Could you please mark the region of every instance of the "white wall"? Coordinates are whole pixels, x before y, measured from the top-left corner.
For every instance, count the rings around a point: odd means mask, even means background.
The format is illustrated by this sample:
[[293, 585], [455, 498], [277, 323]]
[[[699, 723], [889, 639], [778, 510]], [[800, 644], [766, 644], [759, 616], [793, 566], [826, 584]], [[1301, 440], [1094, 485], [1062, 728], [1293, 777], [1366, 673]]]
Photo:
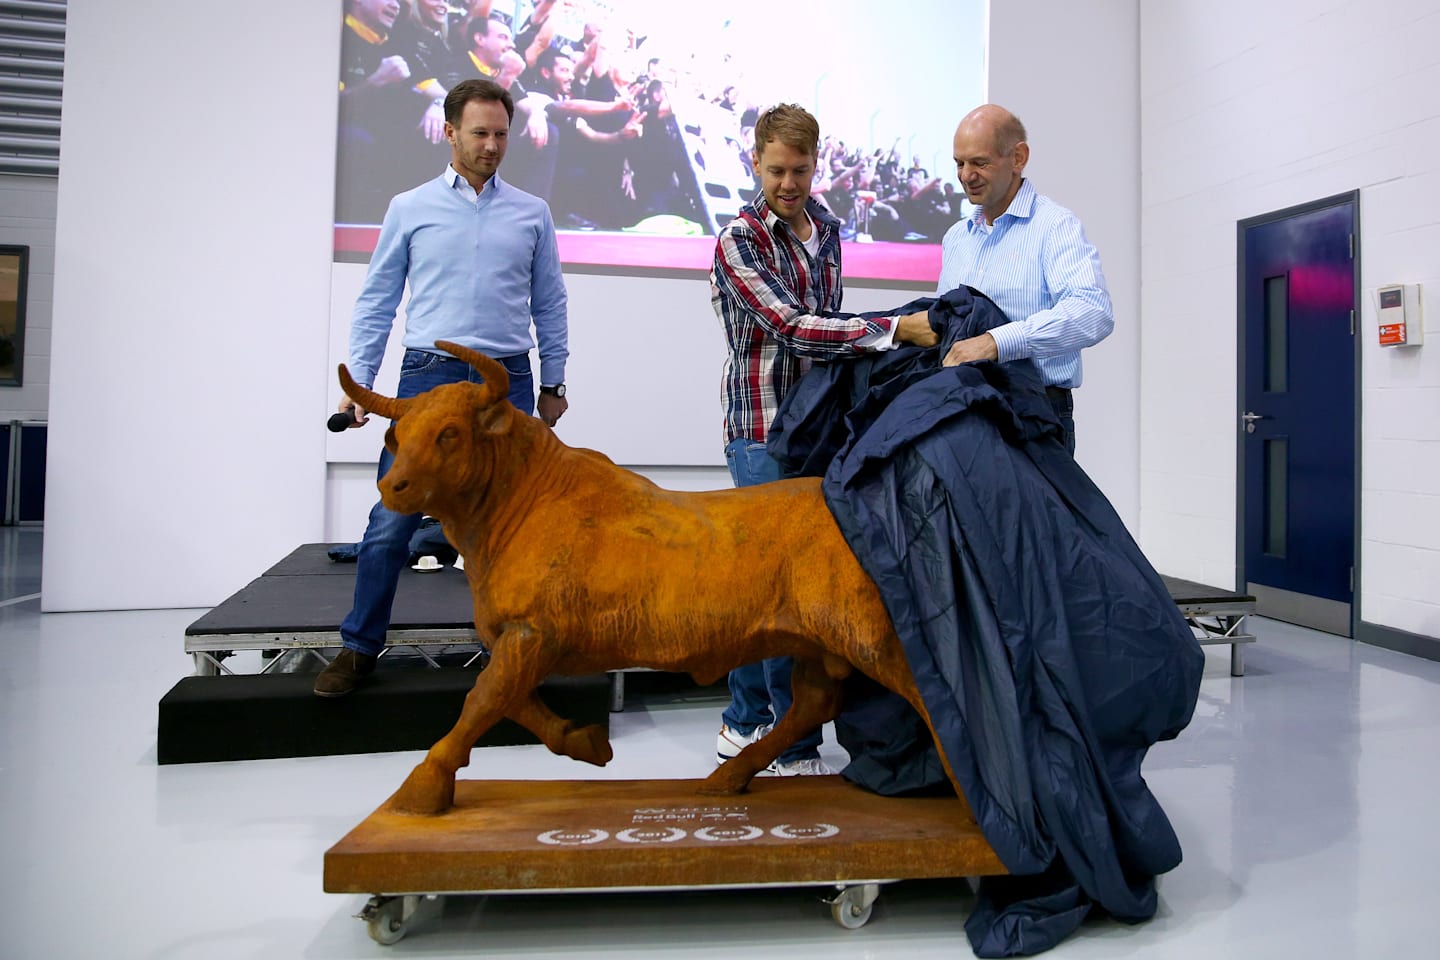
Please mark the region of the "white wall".
[[55, 257], [56, 183], [52, 177], [0, 176], [0, 244], [22, 244], [30, 247], [23, 357], [22, 383], [20, 387], [0, 386], [0, 421], [47, 419], [48, 409]]
[[328, 304], [338, 57], [335, 4], [288, 4], [284, 16], [236, 16], [232, 6], [215, 2], [148, 4], [71, 0], [68, 9], [66, 84], [57, 211], [54, 320], [42, 606], [47, 610], [205, 606], [222, 600], [300, 542], [319, 540], [324, 507], [324, 439], [318, 418], [299, 413], [324, 410], [327, 383], [321, 372]]
[[[1362, 474], [1360, 616], [1369, 623], [1440, 638], [1440, 335], [1440, 38], [1440, 10], [1432, 0], [1291, 0], [1269, 4], [1191, 0], [1141, 5], [1142, 238], [1144, 335], [1141, 352], [1141, 543], [1163, 572], [1230, 587], [1235, 581], [1236, 221], [1311, 200], [1360, 189], [1362, 288]], [[1425, 284], [1429, 344], [1416, 350], [1384, 352], [1376, 343], [1373, 288], [1392, 281]]]
[[[219, 0], [160, 5], [71, 0], [57, 221], [55, 324], [43, 602], [45, 610], [202, 606], [217, 604], [300, 542], [357, 537], [374, 490], [367, 468], [326, 463], [327, 437], [320, 422], [334, 404], [328, 336], [338, 2], [287, 5], [284, 19], [235, 17]], [[1080, 213], [1103, 256], [1122, 329], [1086, 356], [1087, 381], [1077, 400], [1082, 460], [1133, 526], [1135, 507], [1134, 303], [1139, 282], [1133, 265], [1134, 206], [1134, 1], [1108, 3], [1082, 17], [1034, 0], [1006, 1], [990, 45], [994, 97], [1020, 112], [1033, 131], [1036, 179], [1043, 190]], [[714, 464], [637, 464], [664, 484], [691, 488], [729, 485], [720, 460], [719, 343], [703, 280], [668, 281], [569, 277], [577, 336], [573, 430], [580, 435], [586, 417], [617, 408], [642, 428], [664, 429], [678, 398], [713, 407], [684, 429], [714, 451]], [[661, 340], [656, 357], [594, 365], [582, 356], [583, 337], [627, 330], [637, 314], [655, 306], [647, 321], [707, 328], [671, 388], [645, 390], [656, 363], [670, 363]], [[848, 289], [847, 308], [867, 309], [900, 303], [916, 292]], [[216, 69], [214, 37], [223, 22], [225, 48], [265, 68]], [[949, 131], [970, 106], [937, 98], [935, 121]], [[1059, 16], [1065, 29], [1046, 40], [1032, 25]], [[716, 353], [702, 362], [707, 336]], [[157, 90], [156, 77], [180, 78]]]
[[[1137, 478], [1140, 439], [1138, 362], [1142, 327], [1140, 306], [1139, 197], [1140, 164], [1138, 0], [1089, 0], [1083, 3], [1056, 3], [1051, 0], [996, 0], [990, 5], [989, 99], [1011, 110], [1026, 124], [1032, 156], [1026, 172], [1039, 191], [1076, 213], [1099, 252], [1115, 312], [1116, 328], [1109, 338], [1083, 353], [1084, 383], [1075, 395], [1077, 447], [1076, 458], [1108, 497], [1132, 533], [1138, 531], [1139, 493]], [[952, 104], [945, 120], [952, 129], [972, 105]]]

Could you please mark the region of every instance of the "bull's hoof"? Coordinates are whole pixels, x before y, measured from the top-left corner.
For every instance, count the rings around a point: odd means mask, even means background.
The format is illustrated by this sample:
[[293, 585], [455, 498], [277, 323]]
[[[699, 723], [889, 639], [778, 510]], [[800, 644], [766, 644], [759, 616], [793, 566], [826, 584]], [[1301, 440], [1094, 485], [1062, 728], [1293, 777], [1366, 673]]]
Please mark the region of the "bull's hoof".
[[707, 796], [729, 796], [744, 793], [754, 775], [743, 773], [734, 759], [721, 765], [703, 781], [697, 790], [699, 794]]
[[439, 815], [453, 807], [455, 787], [455, 774], [446, 772], [427, 759], [415, 767], [397, 792], [391, 797], [386, 806], [392, 812], [409, 815]]
[[565, 745], [568, 755], [575, 759], [603, 767], [613, 758], [613, 751], [606, 727], [596, 724], [583, 727], [568, 734]]

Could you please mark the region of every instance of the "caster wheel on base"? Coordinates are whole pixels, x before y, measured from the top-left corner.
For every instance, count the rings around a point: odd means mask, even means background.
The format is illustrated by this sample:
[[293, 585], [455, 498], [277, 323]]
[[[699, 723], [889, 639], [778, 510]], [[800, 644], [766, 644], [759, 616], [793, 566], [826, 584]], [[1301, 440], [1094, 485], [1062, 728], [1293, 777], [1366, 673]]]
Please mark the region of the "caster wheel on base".
[[402, 939], [407, 931], [404, 924], [393, 916], [388, 914], [378, 917], [367, 922], [367, 929], [371, 938], [378, 943], [384, 945], [393, 945]]
[[837, 924], [846, 929], [857, 929], [865, 925], [871, 917], [873, 906], [879, 892], [879, 885], [873, 883], [842, 888], [835, 899], [824, 901], [830, 905], [833, 918]]
[[417, 895], [389, 896], [377, 895], [371, 897], [357, 917], [367, 922], [367, 931], [372, 939], [383, 945], [392, 945], [403, 939], [413, 926], [425, 916], [438, 911], [441, 899], [436, 895]]

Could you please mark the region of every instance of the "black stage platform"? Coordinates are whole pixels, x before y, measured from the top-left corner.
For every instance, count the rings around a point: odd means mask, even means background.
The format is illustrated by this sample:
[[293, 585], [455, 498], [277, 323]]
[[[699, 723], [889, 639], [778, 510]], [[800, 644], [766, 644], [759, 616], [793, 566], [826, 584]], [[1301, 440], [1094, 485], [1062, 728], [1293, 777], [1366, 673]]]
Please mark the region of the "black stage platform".
[[[303, 544], [186, 629], [186, 651], [195, 655], [198, 674], [225, 672], [218, 658], [206, 655], [220, 651], [339, 647], [339, 625], [353, 604], [355, 564], [330, 561], [327, 544]], [[463, 571], [447, 565], [429, 573], [408, 569], [402, 573], [394, 602], [388, 645], [474, 644], [473, 615], [468, 585]]]
[[1201, 644], [1229, 644], [1231, 648], [1231, 676], [1244, 676], [1243, 644], [1254, 642], [1255, 638], [1245, 630], [1245, 619], [1255, 612], [1255, 597], [1178, 578], [1161, 575], [1166, 587]]
[[[339, 625], [352, 605], [355, 564], [330, 561], [327, 544], [304, 544], [185, 629], [185, 650], [194, 657], [197, 676], [181, 681], [161, 702], [160, 762], [258, 758], [426, 748], [449, 728], [477, 671], [479, 648], [473, 628], [469, 587], [463, 571], [447, 566], [427, 573], [407, 568], [400, 578], [387, 645], [376, 679], [340, 702], [318, 699], [309, 692], [314, 674], [340, 645]], [[1231, 675], [1243, 676], [1242, 645], [1255, 639], [1244, 631], [1245, 617], [1254, 612], [1255, 598], [1182, 579], [1164, 577], [1168, 589], [1201, 643], [1231, 645]], [[623, 672], [607, 677], [552, 679], [541, 692], [559, 713], [578, 722], [608, 723], [607, 710], [623, 709]], [[266, 651], [268, 661], [259, 673], [241, 674], [226, 664], [239, 651]], [[481, 744], [535, 743], [529, 732], [508, 723], [489, 733]]]
[[[386, 752], [427, 749], [453, 727], [479, 670], [459, 667], [415, 668], [380, 669], [354, 693], [342, 698], [319, 698], [312, 693], [314, 673], [232, 675], [184, 678], [160, 700], [157, 745], [158, 763], [165, 764]], [[538, 693], [557, 714], [580, 723], [609, 726], [609, 687], [604, 677], [554, 677], [547, 679]], [[532, 733], [509, 720], [503, 720], [478, 740], [476, 747], [539, 743]]]
[[[186, 629], [185, 648], [195, 659], [197, 675], [181, 680], [159, 703], [158, 753], [161, 764], [426, 749], [451, 728], [480, 668], [480, 649], [473, 628], [469, 588], [463, 572], [448, 566], [428, 573], [407, 569], [400, 578], [386, 650], [373, 677], [346, 698], [318, 698], [311, 691], [315, 674], [340, 646], [339, 625], [352, 605], [355, 564], [330, 561], [326, 544], [302, 545]], [[615, 683], [604, 675], [585, 677], [550, 677], [539, 694], [559, 714], [578, 723], [608, 725]], [[530, 732], [506, 720], [486, 734], [476, 746], [538, 743]], [[265, 665], [259, 672], [243, 673], [230, 669], [239, 651], [265, 651]]]

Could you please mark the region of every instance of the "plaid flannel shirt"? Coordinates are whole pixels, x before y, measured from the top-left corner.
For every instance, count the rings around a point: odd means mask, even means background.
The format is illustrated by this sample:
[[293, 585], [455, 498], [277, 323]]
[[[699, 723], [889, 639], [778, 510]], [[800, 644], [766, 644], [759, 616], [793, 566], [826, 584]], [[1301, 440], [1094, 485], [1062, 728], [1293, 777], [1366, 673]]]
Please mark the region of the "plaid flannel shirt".
[[888, 332], [894, 317], [867, 317], [839, 312], [842, 296], [840, 222], [812, 197], [805, 207], [820, 234], [818, 253], [813, 259], [793, 231], [770, 210], [762, 194], [744, 207], [720, 232], [710, 278], [713, 308], [725, 332], [728, 350], [722, 381], [726, 444], [739, 437], [763, 443], [783, 397], [809, 368], [812, 359], [856, 354], [855, 342], [868, 335]]

